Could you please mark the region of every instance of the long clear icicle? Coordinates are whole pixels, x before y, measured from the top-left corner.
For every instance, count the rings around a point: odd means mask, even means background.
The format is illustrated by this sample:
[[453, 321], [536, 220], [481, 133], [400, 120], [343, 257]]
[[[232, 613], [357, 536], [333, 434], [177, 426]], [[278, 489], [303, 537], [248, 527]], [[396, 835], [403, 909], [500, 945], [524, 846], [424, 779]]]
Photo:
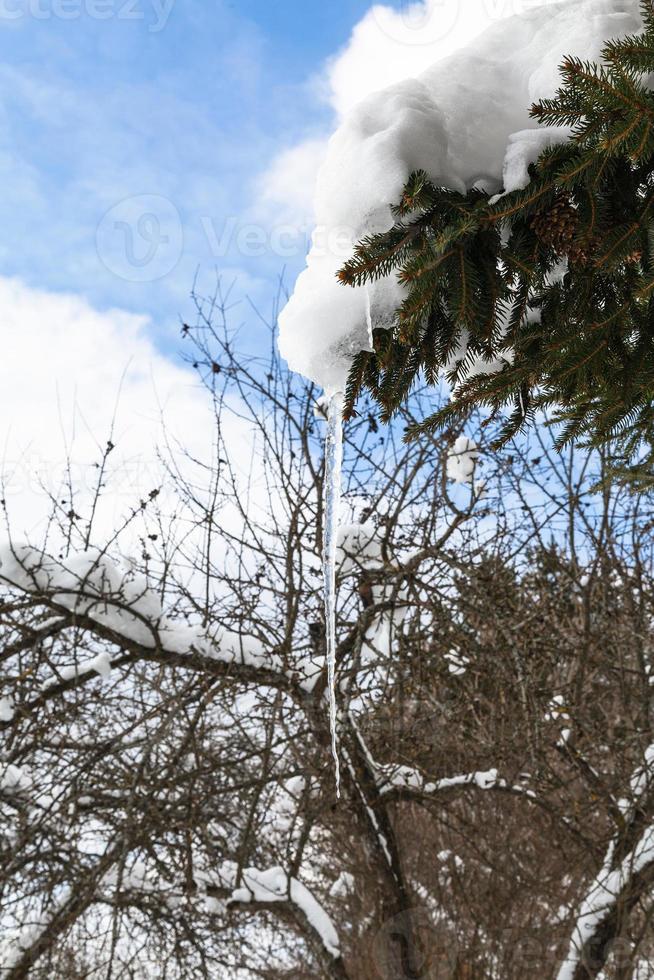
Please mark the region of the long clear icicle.
[[329, 715], [332, 753], [335, 765], [336, 793], [340, 798], [340, 768], [337, 735], [337, 714], [335, 680], [336, 654], [336, 560], [337, 542], [340, 514], [343, 447], [343, 428], [342, 424], [343, 396], [339, 391], [331, 396], [329, 402], [325, 453], [323, 567], [326, 632], [326, 652], [328, 676]]

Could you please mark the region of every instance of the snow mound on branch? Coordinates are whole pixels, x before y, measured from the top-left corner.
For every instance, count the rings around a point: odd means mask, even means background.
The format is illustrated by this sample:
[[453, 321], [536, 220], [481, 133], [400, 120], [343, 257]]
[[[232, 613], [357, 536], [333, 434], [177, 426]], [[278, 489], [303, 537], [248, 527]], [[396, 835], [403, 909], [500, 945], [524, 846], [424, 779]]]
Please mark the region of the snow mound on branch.
[[0, 793], [19, 793], [29, 791], [32, 787], [32, 782], [21, 768], [12, 764], [7, 764], [4, 768], [0, 762]]
[[605, 40], [641, 29], [638, 0], [564, 0], [539, 6], [493, 24], [466, 47], [435, 64], [417, 78], [406, 79], [368, 97], [351, 111], [330, 141], [327, 157], [318, 177], [315, 202], [316, 223], [306, 267], [297, 280], [295, 290], [280, 317], [280, 351], [291, 367], [331, 392], [344, 389], [352, 357], [361, 349], [370, 349], [372, 328], [389, 327], [404, 292], [393, 275], [364, 287], [350, 288], [338, 284], [336, 274], [362, 236], [389, 230], [393, 222], [390, 205], [398, 201], [407, 178], [416, 169], [425, 169], [435, 182], [462, 192], [479, 185], [490, 193], [525, 185], [528, 164], [549, 144], [566, 138], [567, 130], [559, 128], [537, 130], [537, 123], [529, 117], [529, 108], [536, 99], [553, 96], [559, 84], [558, 66], [566, 54], [597, 60]]
[[363, 523], [340, 525], [337, 536], [337, 553], [336, 558], [340, 574], [344, 575], [353, 572], [359, 572], [365, 569], [379, 568], [382, 563], [382, 550], [374, 525], [370, 520]]
[[332, 885], [329, 891], [330, 896], [336, 898], [345, 898], [349, 895], [354, 892], [355, 886], [355, 879], [349, 872], [342, 872]]
[[448, 452], [446, 467], [448, 478], [459, 484], [464, 484], [473, 481], [479, 453], [475, 442], [464, 435], [460, 435]]

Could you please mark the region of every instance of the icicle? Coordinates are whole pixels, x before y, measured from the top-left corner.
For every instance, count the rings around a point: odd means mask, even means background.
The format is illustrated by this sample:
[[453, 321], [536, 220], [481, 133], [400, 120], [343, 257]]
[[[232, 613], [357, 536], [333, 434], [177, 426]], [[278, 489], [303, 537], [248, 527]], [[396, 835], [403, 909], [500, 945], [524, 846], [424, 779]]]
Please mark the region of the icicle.
[[370, 351], [374, 350], [373, 328], [372, 319], [372, 311], [370, 293], [368, 285], [364, 284], [365, 305], [367, 332], [368, 330], [368, 342]]
[[343, 395], [339, 391], [329, 398], [328, 419], [325, 450], [324, 513], [323, 571], [326, 629], [326, 646], [331, 747], [335, 765], [336, 787], [337, 797], [340, 797], [340, 769], [337, 740], [337, 719], [335, 677], [336, 655], [336, 555], [341, 496], [341, 479], [343, 448], [342, 438], [343, 434], [342, 425]]

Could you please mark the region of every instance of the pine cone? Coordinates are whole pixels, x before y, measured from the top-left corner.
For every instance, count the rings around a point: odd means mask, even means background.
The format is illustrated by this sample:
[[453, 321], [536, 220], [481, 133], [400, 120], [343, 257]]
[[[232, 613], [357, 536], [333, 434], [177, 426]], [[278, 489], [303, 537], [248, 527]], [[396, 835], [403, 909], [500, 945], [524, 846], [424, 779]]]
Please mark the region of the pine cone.
[[548, 210], [536, 213], [531, 220], [531, 225], [537, 237], [546, 245], [552, 247], [555, 251], [567, 254], [571, 250], [579, 221], [578, 213], [567, 196], [559, 196]]
[[[566, 256], [572, 265], [587, 265], [601, 243], [597, 235], [587, 235], [576, 239], [579, 223], [578, 212], [568, 197], [560, 195], [549, 210], [538, 212], [531, 220], [531, 226], [539, 239], [558, 253]], [[634, 252], [632, 256], [627, 257], [626, 261], [638, 261], [641, 257], [639, 253]]]

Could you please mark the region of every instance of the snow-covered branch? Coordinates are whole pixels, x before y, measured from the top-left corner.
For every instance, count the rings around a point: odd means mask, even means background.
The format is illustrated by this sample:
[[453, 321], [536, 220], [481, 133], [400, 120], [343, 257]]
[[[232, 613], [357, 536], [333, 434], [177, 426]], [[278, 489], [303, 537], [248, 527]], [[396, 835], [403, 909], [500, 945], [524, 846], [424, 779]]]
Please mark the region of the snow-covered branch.
[[157, 592], [140, 576], [122, 569], [104, 553], [96, 551], [78, 554], [67, 562], [55, 559], [29, 546], [7, 547], [0, 552], [0, 581], [33, 596], [60, 614], [46, 627], [34, 631], [30, 639], [33, 644], [71, 625], [88, 630], [127, 652], [128, 658], [118, 656], [114, 662], [105, 651], [74, 667], [61, 670], [43, 682], [41, 693], [28, 709], [97, 676], [108, 677], [112, 669], [136, 658], [221, 675], [226, 673], [249, 682], [259, 682], [290, 690], [303, 684], [305, 690], [311, 688], [315, 677], [284, 671], [278, 657], [269, 651], [262, 652], [262, 643], [251, 635], [219, 630], [209, 633], [201, 627], [174, 620], [165, 615]]
[[[210, 384], [239, 382], [239, 427], [247, 415], [258, 433], [256, 507], [247, 503], [235, 458], [180, 486], [180, 506], [193, 512], [176, 526], [164, 508], [142, 518], [145, 525], [102, 548], [50, 535], [48, 549], [15, 547], [0, 554], [0, 890], [0, 935], [19, 936], [25, 924], [53, 925], [57, 939], [39, 955], [37, 971], [60, 977], [72, 972], [117, 976], [135, 967], [148, 976], [166, 956], [172, 976], [324, 976], [333, 979], [375, 972], [385, 979], [420, 972], [423, 943], [454, 950], [459, 976], [500, 975], [507, 980], [549, 974], [562, 913], [582, 897], [589, 864], [600, 852], [620, 797], [648, 799], [649, 774], [626, 790], [651, 703], [654, 562], [618, 545], [638, 538], [642, 521], [632, 496], [608, 500], [596, 526], [588, 501], [591, 475], [538, 447], [516, 447], [496, 465], [488, 448], [494, 423], [475, 430], [490, 502], [470, 508], [470, 483], [448, 487], [465, 520], [443, 498], [451, 446], [382, 437], [363, 413], [346, 426], [346, 491], [338, 557], [336, 686], [342, 780], [342, 800], [335, 800], [325, 685], [325, 638], [320, 569], [322, 435], [312, 413], [316, 392], [274, 366], [262, 379], [228, 346], [199, 353], [197, 363], [225, 365]], [[629, 853], [649, 874], [642, 828], [634, 822], [611, 866], [626, 897]], [[127, 826], [140, 837], [88, 891], [96, 855]], [[524, 964], [513, 939], [495, 942], [510, 919], [516, 933], [544, 936], [543, 964]], [[406, 425], [434, 408], [433, 397], [414, 392], [404, 409]], [[561, 715], [547, 710], [556, 698], [573, 721], [574, 735], [564, 752], [559, 744]], [[581, 575], [581, 556], [621, 575]], [[66, 894], [89, 899], [57, 917]], [[208, 327], [200, 332], [200, 344], [217, 344]], [[218, 429], [219, 459], [231, 460]], [[633, 933], [645, 922], [634, 906]]]
[[417, 770], [403, 765], [393, 766], [386, 765], [377, 767], [380, 793], [389, 793], [394, 790], [404, 791], [405, 790], [428, 796], [459, 788], [474, 788], [486, 791], [493, 789], [509, 790], [531, 795], [529, 791], [521, 787], [515, 787], [500, 778], [497, 769], [476, 772], [433, 780], [429, 779]]
[[281, 867], [274, 867], [264, 871], [254, 868], [244, 868], [241, 877], [241, 884], [232, 891], [228, 899], [228, 905], [259, 904], [272, 904], [288, 902], [298, 909], [319, 938], [326, 951], [336, 959], [341, 955], [339, 938], [336, 930], [328, 914], [308, 888], [295, 878], [289, 877]]
[[604, 967], [612, 942], [620, 935], [630, 912], [641, 898], [654, 886], [654, 796], [652, 789], [654, 774], [654, 744], [646, 750], [644, 764], [635, 770], [631, 782], [632, 801], [624, 804], [624, 823], [607, 848], [601, 868], [591, 883], [577, 912], [567, 955], [558, 973], [557, 980], [587, 980], [598, 975]]

